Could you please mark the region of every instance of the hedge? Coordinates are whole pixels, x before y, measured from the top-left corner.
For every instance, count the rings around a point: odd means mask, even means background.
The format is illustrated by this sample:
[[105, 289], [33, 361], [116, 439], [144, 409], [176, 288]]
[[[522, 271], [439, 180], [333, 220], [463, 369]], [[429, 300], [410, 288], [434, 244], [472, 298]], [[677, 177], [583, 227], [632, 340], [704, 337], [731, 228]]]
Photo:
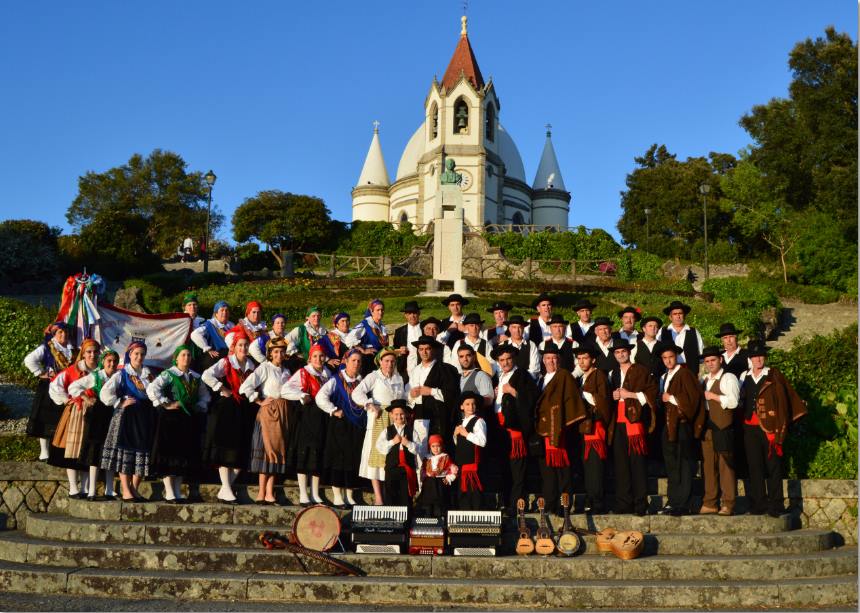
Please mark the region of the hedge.
[[42, 341], [44, 329], [52, 322], [57, 313], [45, 307], [30, 305], [19, 301], [0, 297], [0, 373], [5, 381], [15, 383], [35, 389], [37, 380], [23, 365], [24, 357]]

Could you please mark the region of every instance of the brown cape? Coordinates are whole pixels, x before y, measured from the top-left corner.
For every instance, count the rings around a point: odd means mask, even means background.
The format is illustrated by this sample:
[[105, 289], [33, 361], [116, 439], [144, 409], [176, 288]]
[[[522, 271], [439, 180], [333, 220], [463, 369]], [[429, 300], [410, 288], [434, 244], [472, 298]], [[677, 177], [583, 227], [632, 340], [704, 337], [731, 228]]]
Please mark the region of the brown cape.
[[781, 372], [770, 366], [768, 374], [764, 379], [759, 390], [756, 406], [756, 413], [763, 431], [775, 434], [777, 444], [783, 444], [787, 434], [788, 426], [807, 414], [806, 404], [800, 397]]
[[674, 396], [678, 403], [665, 402], [667, 437], [670, 442], [677, 441], [678, 423], [683, 422], [691, 422], [693, 429], [693, 436], [698, 439], [701, 435], [705, 424], [705, 413], [701, 404], [702, 394], [698, 380], [691, 370], [682, 366], [673, 376], [668, 386], [664, 391]]
[[541, 436], [548, 437], [551, 445], [555, 447], [560, 447], [562, 429], [586, 418], [585, 404], [581, 397], [578, 384], [569, 371], [563, 370], [558, 370], [544, 390], [540, 394], [537, 401], [536, 412], [537, 420], [535, 430]]

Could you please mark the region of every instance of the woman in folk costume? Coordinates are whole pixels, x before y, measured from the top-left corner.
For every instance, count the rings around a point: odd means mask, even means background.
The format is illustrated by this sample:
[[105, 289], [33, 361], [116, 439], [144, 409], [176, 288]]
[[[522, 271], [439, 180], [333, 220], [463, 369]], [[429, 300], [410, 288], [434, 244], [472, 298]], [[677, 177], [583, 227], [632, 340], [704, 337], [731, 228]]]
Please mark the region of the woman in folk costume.
[[[367, 412], [352, 400], [352, 393], [360, 382], [361, 352], [352, 348], [343, 355], [342, 365], [322, 387], [316, 397], [316, 405], [329, 416], [325, 438], [324, 465], [327, 482], [332, 486], [334, 507], [346, 508], [356, 504], [353, 492], [359, 485], [358, 471], [361, 458], [361, 452], [367, 424]], [[343, 497], [343, 489], [346, 489], [346, 502]]]
[[[315, 400], [322, 386], [331, 376], [330, 372], [325, 366], [325, 353], [321, 346], [317, 344], [308, 349], [308, 363], [292, 375], [281, 391], [281, 397], [293, 402], [294, 412], [297, 416], [296, 423], [291, 425], [290, 445], [288, 450], [289, 464], [297, 473], [300, 506], [308, 506], [313, 503], [322, 504], [324, 502], [319, 491], [320, 475], [323, 468], [323, 451], [325, 446], [326, 416], [316, 405]], [[307, 489], [308, 475], [311, 475], [311, 497], [309, 500]]]
[[[192, 332], [201, 326], [206, 322], [205, 318], [199, 316], [199, 302], [196, 294], [189, 292], [184, 295], [182, 301], [182, 311], [189, 316], [192, 322], [191, 329]], [[202, 354], [202, 349], [193, 343], [190, 343], [192, 350], [192, 358], [194, 365], [199, 364]]]
[[62, 413], [62, 407], [58, 407], [51, 399], [48, 392], [51, 379], [73, 363], [74, 348], [68, 341], [68, 328], [65, 322], [58, 321], [45, 328], [43, 342], [24, 358], [24, 366], [39, 379], [26, 429], [27, 435], [38, 438], [40, 445], [39, 460], [44, 461], [49, 458], [49, 443]]
[[[99, 343], [92, 339], [85, 339], [82, 343], [77, 361], [57, 375], [51, 382], [49, 388], [49, 396], [54, 403], [63, 408], [63, 413], [51, 442], [49, 453], [48, 464], [66, 469], [69, 485], [69, 496], [73, 498], [86, 498], [88, 477], [87, 465], [81, 462], [80, 453], [84, 433], [85, 415], [95, 402], [94, 397], [90, 394], [80, 397], [71, 396], [68, 389], [71, 384], [96, 370], [98, 363]], [[78, 483], [79, 478], [81, 483], [79, 488]]]
[[251, 301], [246, 306], [245, 317], [239, 320], [231, 331], [225, 338], [226, 343], [228, 347], [232, 347], [232, 340], [230, 335], [239, 329], [243, 329], [252, 344], [256, 339], [267, 335], [267, 326], [265, 321], [262, 317], [262, 306], [260, 302], [256, 301]]
[[463, 416], [461, 423], [454, 428], [454, 442], [455, 446], [454, 459], [459, 467], [460, 479], [457, 502], [460, 510], [480, 510], [483, 488], [479, 475], [479, 469], [483, 450], [487, 443], [487, 426], [485, 420], [477, 414], [483, 403], [483, 397], [475, 392], [466, 392], [461, 396], [460, 406]]
[[419, 451], [423, 443], [413, 428], [407, 412], [411, 413], [411, 408], [405, 399], [396, 399], [385, 410], [390, 413], [391, 423], [385, 430], [380, 433], [375, 442], [376, 451], [385, 456], [385, 464], [386, 478], [384, 488], [384, 504], [412, 508], [412, 502], [418, 490], [417, 470], [420, 466], [421, 458]]
[[385, 409], [395, 400], [405, 398], [405, 386], [402, 378], [396, 369], [396, 351], [386, 348], [380, 351], [376, 358], [378, 368], [362, 380], [352, 393], [352, 399], [359, 406], [363, 407], [367, 414], [367, 424], [362, 447], [359, 476], [371, 480], [376, 505], [383, 505], [382, 483], [385, 479], [385, 456], [376, 450], [375, 443], [380, 434], [391, 424], [389, 414]]
[[458, 468], [449, 455], [443, 451], [444, 445], [442, 437], [437, 434], [429, 436], [428, 444], [430, 455], [423, 460], [420, 474], [422, 482], [420, 492], [416, 502], [418, 512], [421, 516], [442, 518], [446, 517], [450, 504], [452, 485], [458, 475]]
[[318, 343], [322, 337], [327, 334], [326, 328], [320, 324], [322, 312], [321, 308], [317, 306], [312, 306], [307, 309], [305, 322], [290, 331], [286, 338], [289, 345], [287, 352], [289, 359], [288, 365], [294, 371], [298, 371], [309, 358], [310, 348]]
[[107, 406], [113, 407], [114, 411], [103, 448], [101, 468], [119, 473], [123, 500], [129, 502], [144, 502], [137, 489], [142, 477], [148, 477], [151, 471], [151, 454], [155, 425], [155, 411], [146, 393], [146, 387], [153, 378], [148, 368], [143, 364], [147, 349], [143, 342], [133, 341], [126, 350], [123, 367], [113, 374], [102, 387], [99, 398]]
[[173, 366], [162, 372], [147, 388], [147, 394], [156, 409], [156, 420], [152, 456], [152, 469], [154, 473], [163, 476], [165, 501], [177, 503], [185, 500], [181, 492], [182, 481], [191, 464], [199, 456], [198, 439], [193, 417], [194, 413], [206, 413], [210, 398], [209, 390], [201, 383], [200, 375], [191, 370], [191, 346], [181, 344], [174, 352]]
[[266, 333], [260, 334], [257, 338], [252, 341], [249, 347], [249, 353], [258, 365], [264, 363], [267, 359], [266, 351], [267, 343], [271, 340], [277, 338], [284, 339], [286, 332], [286, 316], [282, 314], [277, 314], [272, 317], [272, 325], [270, 330]]
[[341, 365], [342, 359], [349, 349], [347, 341], [350, 329], [350, 316], [344, 312], [340, 312], [333, 316], [332, 320], [334, 328], [328, 330], [327, 334], [320, 339], [319, 344], [324, 349], [326, 356], [326, 364], [334, 373]]
[[202, 351], [202, 355], [195, 366], [198, 372], [203, 372], [228, 353], [228, 345], [225, 337], [234, 326], [233, 322], [229, 321], [230, 307], [226, 301], [218, 301], [213, 308], [213, 316], [191, 333], [190, 340]]
[[282, 389], [290, 377], [290, 372], [284, 367], [288, 343], [283, 337], [276, 337], [269, 341], [266, 348], [267, 360], [261, 363], [245, 380], [238, 390], [258, 407], [251, 440], [250, 460], [248, 470], [259, 475], [259, 488], [256, 501], [261, 504], [275, 504], [274, 484], [275, 474], [285, 474], [287, 467], [287, 443], [289, 435], [288, 402], [280, 397]]
[[232, 486], [241, 469], [246, 468], [257, 408], [240, 391], [242, 384], [256, 367], [248, 354], [250, 339], [244, 328], [236, 325], [228, 336], [231, 342], [230, 353], [201, 374], [203, 382], [217, 396], [208, 415], [201, 459], [203, 464], [217, 466], [221, 484], [217, 499], [228, 504], [236, 504]]
[[[73, 398], [88, 396], [95, 400], [85, 415], [86, 423], [79, 457], [81, 464], [89, 467], [89, 482], [88, 499], [97, 500], [96, 496], [98, 472], [101, 461], [104, 443], [114, 410], [100, 401], [99, 394], [104, 384], [116, 371], [119, 361], [118, 352], [108, 348], [101, 355], [96, 370], [87, 375], [72, 382], [68, 388], [68, 394]], [[105, 494], [102, 500], [110, 500], [114, 498], [114, 471], [105, 471]]]
[[384, 304], [381, 300], [375, 299], [370, 301], [364, 315], [364, 319], [351, 330], [347, 343], [351, 347], [358, 347], [364, 355], [361, 374], [365, 377], [374, 370], [376, 354], [389, 344], [389, 336], [386, 328], [382, 321], [385, 309]]

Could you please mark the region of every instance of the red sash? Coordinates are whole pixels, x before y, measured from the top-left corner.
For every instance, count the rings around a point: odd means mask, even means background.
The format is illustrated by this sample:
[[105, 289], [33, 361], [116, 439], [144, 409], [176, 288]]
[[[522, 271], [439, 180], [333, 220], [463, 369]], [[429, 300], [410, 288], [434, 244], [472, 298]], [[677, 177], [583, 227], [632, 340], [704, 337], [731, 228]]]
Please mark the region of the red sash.
[[[527, 451], [522, 432], [517, 430], [506, 428], [511, 440], [511, 448], [509, 458], [512, 459], [521, 459], [527, 457]], [[505, 421], [504, 416], [502, 412], [497, 412], [497, 417], [500, 425], [504, 427]]]
[[233, 367], [230, 361], [229, 357], [224, 358], [225, 364], [225, 379], [229, 386], [232, 396], [237, 404], [241, 402], [239, 390], [246, 377], [246, 372], [244, 371], [240, 372]]
[[564, 447], [564, 443], [565, 439], [564, 432], [562, 432], [559, 441], [561, 446], [557, 447], [553, 446], [550, 442], [549, 437], [544, 437], [545, 445], [545, 461], [548, 467], [558, 468], [570, 466], [569, 458], [566, 450]]
[[[771, 458], [774, 452], [781, 458], [783, 455], [783, 447], [781, 444], [777, 444], [775, 434], [770, 432], [764, 432], [768, 442], [768, 458]], [[744, 425], [755, 426], [760, 426], [760, 421], [755, 410], [749, 419], [744, 420]]]
[[617, 423], [625, 425], [628, 442], [628, 455], [635, 455], [646, 456], [648, 452], [647, 447], [647, 441], [644, 426], [641, 422], [631, 423], [626, 419], [625, 400], [619, 399], [617, 406]]
[[462, 492], [473, 491], [478, 491], [483, 492], [483, 487], [479, 477], [478, 470], [480, 459], [480, 447], [474, 445], [474, 458], [473, 463], [467, 464], [460, 467], [460, 489]]
[[309, 373], [304, 367], [300, 371], [301, 388], [303, 392], [308, 394], [313, 398], [315, 398], [322, 385], [318, 377]]
[[601, 460], [606, 460], [607, 455], [606, 446], [606, 431], [602, 421], [596, 420], [594, 423], [594, 432], [591, 434], [585, 434], [584, 439], [585, 445], [583, 459], [587, 460], [591, 450], [595, 451]]
[[418, 486], [417, 474], [414, 467], [409, 465], [406, 461], [405, 450], [401, 444], [399, 448], [398, 466], [404, 469], [407, 479], [407, 483], [408, 493], [410, 497], [414, 497], [417, 492]]

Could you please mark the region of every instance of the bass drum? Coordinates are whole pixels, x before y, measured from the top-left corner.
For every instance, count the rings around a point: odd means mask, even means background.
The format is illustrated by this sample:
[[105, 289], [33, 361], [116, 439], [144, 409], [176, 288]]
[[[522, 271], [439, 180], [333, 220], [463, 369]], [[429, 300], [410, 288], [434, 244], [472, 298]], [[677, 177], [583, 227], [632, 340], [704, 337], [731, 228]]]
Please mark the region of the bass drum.
[[292, 534], [296, 542], [305, 548], [317, 551], [328, 551], [337, 543], [341, 528], [340, 518], [334, 510], [324, 505], [315, 505], [304, 509], [298, 513], [293, 522], [292, 529]]

